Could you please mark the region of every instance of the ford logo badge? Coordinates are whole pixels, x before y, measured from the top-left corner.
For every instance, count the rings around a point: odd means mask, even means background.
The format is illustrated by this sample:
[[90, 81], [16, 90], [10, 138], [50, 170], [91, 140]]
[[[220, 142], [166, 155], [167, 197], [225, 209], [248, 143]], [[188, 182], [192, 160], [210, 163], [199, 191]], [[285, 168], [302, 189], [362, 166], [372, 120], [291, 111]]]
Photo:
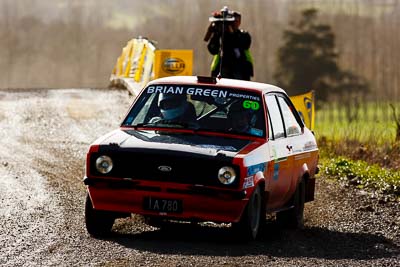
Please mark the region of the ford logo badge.
[[169, 166], [159, 166], [158, 169], [159, 170], [163, 172], [169, 172], [173, 169]]

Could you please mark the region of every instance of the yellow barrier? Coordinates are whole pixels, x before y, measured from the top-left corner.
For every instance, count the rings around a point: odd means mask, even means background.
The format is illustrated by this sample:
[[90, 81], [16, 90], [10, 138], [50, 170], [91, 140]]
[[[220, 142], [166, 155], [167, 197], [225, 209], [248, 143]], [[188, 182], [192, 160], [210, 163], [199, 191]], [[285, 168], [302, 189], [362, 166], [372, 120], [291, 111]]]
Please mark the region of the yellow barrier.
[[311, 91], [304, 94], [290, 97], [296, 109], [297, 109], [305, 124], [310, 130], [314, 129], [315, 118], [314, 95], [314, 91]]
[[130, 94], [137, 95], [141, 88], [151, 80], [157, 78], [169, 76], [183, 75], [186, 76], [192, 75], [193, 65], [193, 50], [157, 50], [154, 44], [150, 41], [144, 38], [135, 38], [127, 42], [129, 43], [122, 49], [121, 55], [118, 58], [111, 75], [110, 80], [110, 87], [123, 87], [129, 90]]

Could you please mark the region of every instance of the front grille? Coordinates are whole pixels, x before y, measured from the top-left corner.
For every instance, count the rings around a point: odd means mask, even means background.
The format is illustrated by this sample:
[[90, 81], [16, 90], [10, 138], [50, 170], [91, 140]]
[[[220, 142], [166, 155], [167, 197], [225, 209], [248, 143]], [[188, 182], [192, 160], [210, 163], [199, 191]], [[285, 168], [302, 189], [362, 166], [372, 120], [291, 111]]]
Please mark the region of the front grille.
[[[135, 180], [145, 180], [180, 183], [185, 184], [212, 186], [218, 186], [226, 188], [238, 188], [240, 174], [237, 166], [232, 165], [232, 158], [220, 155], [214, 156], [201, 155], [183, 152], [148, 149], [132, 151], [123, 151], [119, 150], [117, 154], [115, 151], [103, 151], [91, 154], [91, 169], [93, 174], [97, 176], [104, 176], [96, 171], [95, 164], [95, 160], [101, 155], [107, 155], [111, 157], [114, 163], [113, 170], [106, 176], [121, 178], [131, 178]], [[237, 174], [237, 178], [234, 183], [228, 186], [220, 183], [217, 177], [218, 171], [222, 166], [230, 166], [234, 168]], [[172, 169], [169, 171], [161, 171], [159, 166], [167, 166]]]

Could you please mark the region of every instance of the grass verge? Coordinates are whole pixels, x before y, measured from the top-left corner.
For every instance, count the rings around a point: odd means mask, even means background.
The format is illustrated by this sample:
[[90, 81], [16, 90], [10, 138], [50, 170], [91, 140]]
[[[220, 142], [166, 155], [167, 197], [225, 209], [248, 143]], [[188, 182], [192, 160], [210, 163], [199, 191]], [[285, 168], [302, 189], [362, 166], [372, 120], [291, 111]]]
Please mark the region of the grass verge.
[[345, 183], [356, 186], [357, 188], [375, 192], [386, 195], [399, 201], [400, 201], [400, 171], [396, 171], [383, 168], [376, 164], [371, 164], [361, 160], [354, 160], [341, 156], [331, 158], [324, 158], [321, 160], [322, 170], [325, 175], [329, 178], [333, 178]]

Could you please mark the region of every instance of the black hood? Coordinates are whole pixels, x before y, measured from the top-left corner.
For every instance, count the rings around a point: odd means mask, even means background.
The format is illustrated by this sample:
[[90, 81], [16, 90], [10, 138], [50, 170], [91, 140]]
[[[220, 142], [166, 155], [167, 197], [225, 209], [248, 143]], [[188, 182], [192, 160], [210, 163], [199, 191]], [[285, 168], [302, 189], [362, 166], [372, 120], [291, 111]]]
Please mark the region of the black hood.
[[101, 141], [100, 145], [114, 145], [123, 150], [153, 150], [166, 150], [196, 154], [200, 154], [210, 156], [215, 156], [218, 154], [224, 154], [227, 156], [232, 157], [244, 147], [252, 141], [215, 136], [195, 135], [188, 133], [180, 133], [163, 131], [145, 130], [118, 130]]

